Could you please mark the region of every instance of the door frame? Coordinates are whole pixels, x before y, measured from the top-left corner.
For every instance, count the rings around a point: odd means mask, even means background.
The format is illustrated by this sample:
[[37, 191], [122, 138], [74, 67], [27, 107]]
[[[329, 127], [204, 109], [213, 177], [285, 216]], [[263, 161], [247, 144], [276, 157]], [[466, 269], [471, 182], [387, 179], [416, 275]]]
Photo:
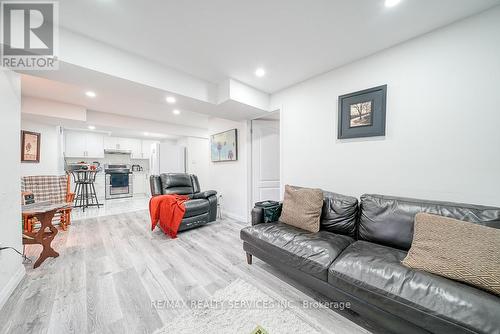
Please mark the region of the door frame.
[[249, 148], [247, 153], [248, 159], [247, 170], [249, 171], [247, 175], [247, 187], [248, 191], [247, 194], [248, 218], [247, 216], [248, 221], [251, 221], [251, 211], [254, 206], [253, 199], [254, 186], [253, 173], [254, 172], [253, 167], [253, 121], [258, 120], [264, 118], [269, 115], [279, 113], [280, 116], [279, 121], [279, 140], [280, 158], [279, 156], [280, 170], [279, 180], [280, 188], [280, 200], [284, 199], [283, 198], [283, 191], [284, 187], [283, 182], [284, 169], [283, 158], [283, 150], [284, 146], [283, 137], [283, 132], [284, 128], [283, 123], [283, 108], [282, 106], [272, 111], [248, 121], [248, 136]]

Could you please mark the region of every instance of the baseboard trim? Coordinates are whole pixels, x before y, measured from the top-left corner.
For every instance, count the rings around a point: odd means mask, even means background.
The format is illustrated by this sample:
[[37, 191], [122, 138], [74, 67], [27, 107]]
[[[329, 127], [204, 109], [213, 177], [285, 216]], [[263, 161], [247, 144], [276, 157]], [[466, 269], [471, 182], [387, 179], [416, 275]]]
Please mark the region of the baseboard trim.
[[242, 222], [248, 222], [246, 218], [243, 216], [238, 215], [230, 212], [225, 212], [224, 215], [225, 216], [231, 219], [233, 219]]
[[17, 287], [24, 277], [26, 272], [24, 266], [20, 265], [18, 269], [8, 282], [3, 288], [0, 292], [0, 310], [1, 310], [15, 289]]

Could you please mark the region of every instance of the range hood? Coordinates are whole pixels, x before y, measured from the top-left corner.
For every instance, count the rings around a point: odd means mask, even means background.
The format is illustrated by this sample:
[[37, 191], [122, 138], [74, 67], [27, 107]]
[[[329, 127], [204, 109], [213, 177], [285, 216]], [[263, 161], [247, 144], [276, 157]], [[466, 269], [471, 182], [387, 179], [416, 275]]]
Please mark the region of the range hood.
[[104, 153], [109, 154], [120, 154], [129, 155], [133, 152], [130, 150], [112, 149], [106, 149], [105, 148]]

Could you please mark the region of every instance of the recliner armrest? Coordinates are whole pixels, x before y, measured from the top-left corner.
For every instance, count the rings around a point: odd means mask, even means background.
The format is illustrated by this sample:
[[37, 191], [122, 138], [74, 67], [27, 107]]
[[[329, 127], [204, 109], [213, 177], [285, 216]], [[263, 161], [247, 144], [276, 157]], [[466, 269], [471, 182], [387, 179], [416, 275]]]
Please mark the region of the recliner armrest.
[[192, 199], [207, 199], [211, 196], [213, 196], [217, 195], [217, 192], [214, 190], [207, 190], [209, 191], [205, 191], [197, 193], [196, 193], [192, 195], [191, 196]]
[[155, 175], [151, 175], [150, 178], [150, 185], [151, 195], [153, 196], [157, 196], [162, 194], [162, 186], [160, 176]]

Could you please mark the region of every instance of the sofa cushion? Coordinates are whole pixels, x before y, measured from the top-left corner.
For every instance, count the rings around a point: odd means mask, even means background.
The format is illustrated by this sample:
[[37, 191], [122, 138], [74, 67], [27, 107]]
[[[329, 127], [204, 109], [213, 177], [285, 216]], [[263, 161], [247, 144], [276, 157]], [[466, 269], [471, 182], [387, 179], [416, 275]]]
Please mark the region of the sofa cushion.
[[325, 231], [321, 231], [314, 233], [281, 223], [264, 223], [257, 225], [247, 227], [241, 230], [241, 239], [250, 244], [263, 250], [278, 261], [321, 279], [326, 281], [328, 269], [336, 257], [350, 244], [355, 241], [350, 237], [336, 234]]
[[475, 205], [422, 200], [378, 195], [361, 195], [360, 215], [358, 231], [358, 239], [369, 241], [405, 250], [410, 248], [413, 237], [414, 218], [417, 213], [422, 212], [426, 212], [496, 228], [500, 228], [500, 208], [488, 207]]
[[320, 229], [335, 233], [347, 235], [355, 238], [358, 210], [358, 202], [357, 198], [326, 191], [323, 191], [323, 204], [320, 225]]
[[392, 248], [363, 241], [357, 241], [346, 248], [330, 267], [328, 275], [328, 282], [345, 291], [372, 304], [414, 323], [420, 326], [425, 326], [423, 319], [411, 318], [408, 308], [421, 310], [436, 317], [457, 323], [469, 329], [490, 332], [500, 329], [500, 299], [494, 295], [467, 285], [425, 272], [411, 269], [404, 266], [400, 263], [406, 257], [406, 252]]
[[453, 219], [425, 213], [418, 213], [415, 218], [414, 236], [411, 248], [402, 263], [409, 267], [429, 272], [455, 280], [464, 282], [500, 296], [500, 229], [496, 229]]
[[320, 219], [323, 203], [323, 192], [319, 189], [302, 188], [285, 185], [285, 191], [281, 214], [279, 218], [280, 222], [312, 232], [319, 232]]
[[192, 199], [185, 202], [184, 203], [186, 211], [185, 210], [184, 218], [191, 217], [206, 213], [209, 211], [209, 201], [205, 199]]

